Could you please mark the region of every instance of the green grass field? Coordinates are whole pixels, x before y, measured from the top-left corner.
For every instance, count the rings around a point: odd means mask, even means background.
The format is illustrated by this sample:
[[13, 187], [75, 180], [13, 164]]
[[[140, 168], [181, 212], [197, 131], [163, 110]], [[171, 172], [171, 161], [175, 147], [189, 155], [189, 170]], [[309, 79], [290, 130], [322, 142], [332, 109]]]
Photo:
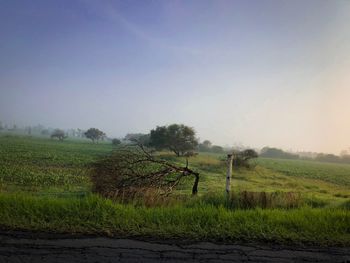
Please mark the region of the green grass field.
[[[106, 143], [94, 144], [88, 141], [67, 140], [62, 142], [41, 138], [8, 135], [0, 137], [0, 224], [3, 228], [78, 233], [102, 233], [115, 236], [150, 236], [162, 238], [179, 238], [224, 241], [265, 241], [285, 243], [309, 243], [321, 245], [350, 245], [350, 165], [321, 163], [310, 161], [267, 159], [259, 159], [253, 169], [233, 169], [232, 190], [237, 193], [241, 191], [260, 192], [294, 192], [303, 200], [297, 208], [280, 207], [265, 209], [242, 209], [233, 201], [231, 205], [227, 205], [224, 195], [226, 169], [223, 155], [209, 154], [202, 153], [190, 159], [190, 168], [200, 172], [199, 197], [190, 197], [192, 177], [185, 181], [173, 195], [175, 201], [165, 205], [146, 206], [139, 203], [122, 204], [101, 198], [91, 193], [88, 165], [95, 160], [111, 152], [113, 148], [111, 144]], [[177, 158], [167, 153], [160, 153], [162, 157], [177, 163], [185, 163], [184, 158]]]

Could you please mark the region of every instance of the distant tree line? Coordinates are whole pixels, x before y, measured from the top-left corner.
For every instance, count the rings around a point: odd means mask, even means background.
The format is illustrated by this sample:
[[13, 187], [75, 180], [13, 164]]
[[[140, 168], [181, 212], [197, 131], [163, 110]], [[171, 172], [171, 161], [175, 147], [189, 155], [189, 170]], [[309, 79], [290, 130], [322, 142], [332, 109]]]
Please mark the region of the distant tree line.
[[320, 153], [307, 153], [309, 154], [305, 155], [302, 153], [293, 153], [287, 152], [277, 148], [264, 147], [261, 151], [260, 153], [260, 157], [267, 158], [289, 159], [294, 159], [307, 160], [323, 162], [340, 163], [350, 163], [350, 154], [346, 151], [342, 151], [342, 152], [339, 156], [334, 154]]
[[[202, 152], [210, 152], [215, 153], [236, 152], [233, 150], [226, 150], [222, 147], [217, 145], [213, 145], [209, 140], [199, 141], [193, 128], [182, 124], [173, 124], [165, 126], [158, 126], [147, 133], [129, 133], [121, 140], [117, 138], [108, 138], [104, 132], [96, 128], [92, 128], [85, 130], [79, 128], [66, 130], [60, 129], [47, 128], [40, 124], [32, 126], [19, 127], [15, 124], [11, 125], [5, 124], [0, 121], [0, 132], [13, 132], [21, 134], [40, 136], [47, 136], [61, 141], [69, 137], [76, 138], [85, 138], [89, 139], [94, 143], [98, 142], [102, 140], [107, 140], [115, 146], [122, 144], [137, 143], [147, 147], [153, 148], [158, 151], [165, 150], [172, 151], [178, 156], [188, 156], [197, 151]], [[264, 147], [260, 152], [259, 156], [265, 158], [295, 159], [308, 160], [313, 160], [321, 162], [346, 163], [350, 163], [350, 153], [347, 151], [342, 151], [340, 155], [321, 153], [291, 153], [278, 148], [268, 147]], [[250, 158], [256, 158], [254, 153], [241, 151], [239, 155], [244, 160], [247, 156]]]
[[208, 140], [204, 140], [203, 142], [199, 144], [198, 149], [198, 151], [203, 152], [223, 153], [225, 153], [225, 151], [223, 147], [216, 145], [212, 145], [212, 143]]
[[283, 150], [277, 148], [273, 148], [265, 147], [261, 150], [260, 156], [262, 157], [271, 158], [289, 159], [299, 159], [299, 155], [283, 151]]

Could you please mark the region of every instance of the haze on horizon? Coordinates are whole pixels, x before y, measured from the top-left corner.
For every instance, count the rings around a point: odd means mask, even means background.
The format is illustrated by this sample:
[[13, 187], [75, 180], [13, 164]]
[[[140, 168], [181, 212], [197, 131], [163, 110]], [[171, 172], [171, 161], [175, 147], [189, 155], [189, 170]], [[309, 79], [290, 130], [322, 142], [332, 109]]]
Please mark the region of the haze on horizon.
[[110, 136], [123, 136], [129, 132], [146, 132], [158, 125], [181, 123], [194, 127], [202, 140], [209, 139], [215, 144], [228, 145], [240, 144], [253, 147], [273, 146], [285, 149], [338, 153], [350, 146], [350, 28], [350, 1], [303, 0], [209, 1], [49, 1], [44, 0], [32, 1], [0, 1], [0, 121], [22, 125], [36, 124], [64, 128], [100, 128]]

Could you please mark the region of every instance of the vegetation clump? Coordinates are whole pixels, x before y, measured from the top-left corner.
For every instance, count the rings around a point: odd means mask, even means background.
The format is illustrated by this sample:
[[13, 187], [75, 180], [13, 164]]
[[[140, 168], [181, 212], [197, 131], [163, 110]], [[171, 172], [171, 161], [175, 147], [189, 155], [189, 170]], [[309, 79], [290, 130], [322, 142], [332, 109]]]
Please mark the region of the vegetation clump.
[[174, 124], [167, 126], [159, 126], [155, 129], [151, 130], [150, 135], [150, 140], [149, 145], [153, 147], [158, 150], [167, 149], [173, 152], [178, 156], [182, 156], [189, 152], [194, 151], [198, 145], [198, 141], [195, 136], [195, 131], [193, 128], [186, 126], [182, 124]]
[[121, 144], [121, 141], [119, 139], [115, 138], [113, 140], [112, 138], [112, 143], [113, 145], [117, 145]]
[[56, 129], [52, 132], [51, 137], [52, 138], [56, 138], [61, 141], [62, 141], [66, 138], [68, 137], [66, 136], [64, 131], [59, 129]]
[[251, 165], [251, 160], [258, 158], [258, 154], [255, 150], [251, 149], [245, 149], [247, 150], [238, 151], [234, 151], [233, 156], [233, 164], [231, 164], [235, 167], [241, 167], [250, 168], [252, 164]]
[[91, 139], [93, 143], [98, 142], [98, 141], [103, 139], [106, 136], [105, 133], [100, 130], [96, 128], [92, 128], [88, 129], [84, 134], [86, 137], [86, 138]]

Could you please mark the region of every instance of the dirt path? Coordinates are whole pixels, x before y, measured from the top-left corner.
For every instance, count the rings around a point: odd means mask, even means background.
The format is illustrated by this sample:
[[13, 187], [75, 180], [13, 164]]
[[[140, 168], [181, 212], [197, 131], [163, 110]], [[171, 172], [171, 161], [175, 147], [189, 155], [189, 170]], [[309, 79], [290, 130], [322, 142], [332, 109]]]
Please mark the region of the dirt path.
[[298, 262], [302, 261], [313, 262], [350, 262], [350, 248], [310, 248], [258, 245], [231, 245], [217, 244], [205, 242], [195, 243], [184, 243], [184, 242], [173, 244], [169, 241], [160, 242], [110, 238], [100, 237], [85, 237], [75, 238], [67, 236], [53, 236], [49, 234], [40, 234], [17, 232], [0, 232], [0, 262], [62, 262], [66, 263], [71, 262], [243, 262], [249, 261], [260, 262]]

